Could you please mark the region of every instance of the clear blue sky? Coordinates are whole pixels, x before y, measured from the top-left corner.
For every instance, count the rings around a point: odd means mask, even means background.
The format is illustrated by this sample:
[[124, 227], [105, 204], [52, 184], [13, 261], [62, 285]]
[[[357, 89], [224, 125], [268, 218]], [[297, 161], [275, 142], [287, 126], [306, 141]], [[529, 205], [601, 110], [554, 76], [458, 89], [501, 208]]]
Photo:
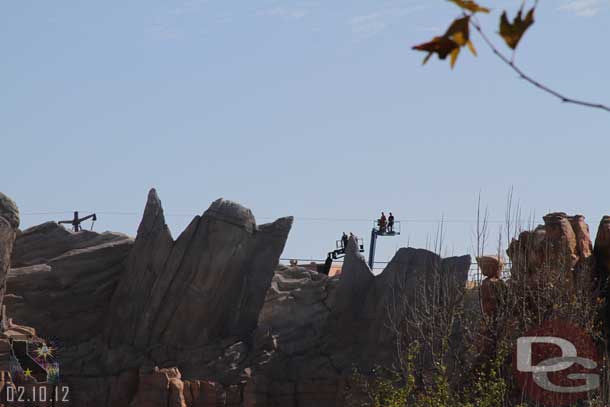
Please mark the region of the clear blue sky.
[[[0, 152], [0, 189], [19, 203], [25, 227], [67, 215], [31, 215], [39, 211], [142, 212], [148, 188], [157, 187], [165, 208], [175, 237], [195, 214], [203, 211], [218, 196], [236, 200], [251, 208], [260, 222], [289, 214], [298, 217], [284, 256], [322, 258], [342, 231], [353, 231], [368, 238], [369, 222], [316, 222], [303, 218], [373, 219], [381, 210], [392, 210], [397, 218], [465, 220], [474, 219], [476, 195], [480, 191], [493, 219], [502, 219], [507, 190], [513, 186], [525, 212], [540, 215], [551, 210], [585, 213], [594, 231], [601, 215], [610, 212], [610, 114], [561, 104], [527, 85], [496, 60], [475, 35], [479, 58], [463, 53], [454, 72], [435, 58], [422, 68], [422, 55], [409, 48], [442, 32], [459, 10], [443, 0], [347, 1], [305, 1], [135, 0], [94, 2], [18, 0], [0, 2]], [[537, 18], [516, 58], [524, 69], [551, 86], [576, 97], [610, 103], [608, 40], [610, 36], [610, 2], [605, 0], [541, 0]], [[436, 223], [406, 223], [402, 237], [381, 241], [379, 260], [387, 260], [399, 245], [424, 246], [436, 229]], [[471, 251], [472, 223], [448, 223], [444, 242], [449, 251], [459, 254]], [[96, 229], [135, 233], [140, 215], [101, 215]], [[515, 10], [520, 0], [483, 2], [497, 9], [506, 6]], [[497, 14], [483, 20], [494, 39]]]

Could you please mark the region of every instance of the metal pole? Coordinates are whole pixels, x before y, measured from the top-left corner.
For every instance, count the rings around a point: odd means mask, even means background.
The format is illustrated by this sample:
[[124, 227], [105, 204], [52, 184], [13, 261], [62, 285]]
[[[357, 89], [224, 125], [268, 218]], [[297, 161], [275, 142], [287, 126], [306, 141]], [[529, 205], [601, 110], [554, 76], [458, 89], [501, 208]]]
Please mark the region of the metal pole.
[[376, 248], [377, 232], [375, 228], [373, 227], [372, 229], [370, 242], [369, 259], [369, 266], [371, 270], [373, 269], [375, 253]]

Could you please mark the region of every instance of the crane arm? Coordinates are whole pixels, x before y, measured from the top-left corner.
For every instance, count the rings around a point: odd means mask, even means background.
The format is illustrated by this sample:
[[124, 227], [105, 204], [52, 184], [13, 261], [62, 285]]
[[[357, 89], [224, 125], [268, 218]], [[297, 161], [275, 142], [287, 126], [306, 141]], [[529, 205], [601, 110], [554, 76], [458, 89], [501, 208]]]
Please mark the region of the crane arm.
[[94, 221], [98, 219], [96, 219], [96, 214], [91, 214], [93, 215], [89, 215], [79, 219], [79, 222], [82, 222], [87, 220], [93, 218]]

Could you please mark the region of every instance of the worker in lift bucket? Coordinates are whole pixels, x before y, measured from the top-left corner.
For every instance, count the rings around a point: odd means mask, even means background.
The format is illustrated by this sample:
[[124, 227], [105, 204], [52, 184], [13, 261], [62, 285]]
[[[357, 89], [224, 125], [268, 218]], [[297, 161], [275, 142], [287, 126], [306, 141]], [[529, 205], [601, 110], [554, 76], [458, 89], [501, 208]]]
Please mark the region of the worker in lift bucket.
[[332, 266], [333, 260], [331, 254], [332, 253], [328, 253], [327, 259], [326, 259], [323, 271], [323, 274], [328, 275]]
[[343, 250], [344, 249], [346, 249], [348, 245], [349, 240], [348, 236], [344, 231], [341, 239], [342, 243]]
[[385, 215], [383, 211], [379, 220], [378, 219], [379, 230], [381, 233], [385, 233], [386, 232], [387, 220]]
[[394, 217], [392, 213], [392, 212], [389, 213], [388, 222], [388, 231], [389, 233], [393, 233], [395, 231], [393, 230], [394, 224]]

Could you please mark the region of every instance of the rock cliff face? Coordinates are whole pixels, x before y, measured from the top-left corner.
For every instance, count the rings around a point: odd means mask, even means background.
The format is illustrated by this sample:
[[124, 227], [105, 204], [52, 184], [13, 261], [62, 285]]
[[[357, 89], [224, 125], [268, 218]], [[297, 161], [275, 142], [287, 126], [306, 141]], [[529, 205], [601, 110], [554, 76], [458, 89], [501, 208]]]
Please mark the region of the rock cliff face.
[[470, 265], [469, 256], [444, 259], [426, 250], [400, 249], [382, 274], [374, 277], [353, 241], [349, 243], [341, 276], [329, 277], [302, 268], [277, 266], [292, 224], [292, 218], [282, 218], [270, 224], [257, 225], [251, 211], [237, 204], [220, 198], [202, 216], [197, 216], [175, 241], [165, 223], [162, 205], [155, 191], [151, 189], [135, 241], [118, 233], [70, 232], [52, 222], [24, 231], [17, 239], [8, 280], [7, 308], [14, 321], [36, 327], [41, 335], [59, 339], [62, 377], [71, 389], [72, 406], [118, 407], [283, 406], [338, 406], [344, 404], [344, 389], [355, 365], [363, 371], [395, 361], [394, 334], [387, 328], [387, 312], [401, 302], [412, 302], [435, 286], [442, 287], [442, 301], [459, 301]]
[[[5, 401], [8, 396], [5, 390], [17, 384], [26, 387], [31, 385], [34, 378], [21, 375], [14, 369], [16, 355], [21, 361], [26, 361], [27, 354], [16, 353], [13, 344], [18, 343], [23, 343], [37, 338], [34, 328], [14, 324], [12, 320], [6, 317], [4, 302], [5, 298], [6, 279], [10, 266], [11, 255], [15, 238], [18, 233], [19, 219], [19, 213], [16, 205], [10, 198], [0, 193], [0, 310], [1, 317], [0, 327], [0, 407], [6, 406]], [[43, 381], [46, 377], [37, 376]], [[40, 385], [45, 386], [46, 382]], [[13, 406], [14, 403], [7, 403]]]
[[165, 224], [160, 202], [155, 192], [151, 191], [135, 244], [128, 261], [128, 266], [114, 295], [108, 314], [106, 337], [111, 348], [123, 344], [132, 345], [141, 350], [162, 347], [171, 353], [179, 349], [195, 348], [214, 340], [231, 337], [243, 338], [255, 329], [259, 312], [292, 223], [292, 218], [283, 218], [271, 224], [257, 227], [250, 211], [230, 201], [217, 200], [201, 217], [197, 216], [174, 243]]
[[[44, 337], [57, 339], [65, 345], [78, 344], [101, 333], [101, 328], [110, 299], [125, 268], [124, 262], [133, 244], [130, 238], [117, 235], [115, 240], [105, 242], [88, 246], [82, 241], [74, 240], [80, 248], [67, 251], [52, 259], [39, 258], [42, 263], [34, 265], [12, 269], [7, 278], [8, 292], [5, 303], [10, 317], [26, 325], [36, 327], [38, 333]], [[23, 234], [36, 235], [31, 231], [27, 231]], [[55, 224], [54, 228], [63, 229], [60, 225]], [[17, 238], [16, 249], [21, 244]], [[51, 225], [46, 225], [45, 230], [51, 229]]]
[[16, 204], [4, 194], [0, 193], [0, 309], [2, 308], [5, 289], [5, 283], [7, 274], [11, 264], [11, 253], [13, 249], [13, 245], [19, 224], [19, 213]]
[[594, 253], [595, 265], [594, 274], [593, 278], [596, 286], [600, 292], [607, 294], [607, 286], [608, 278], [610, 275], [610, 216], [604, 216], [600, 222], [595, 241]]
[[388, 313], [397, 301], [414, 301], [425, 285], [432, 286], [433, 279], [448, 290], [444, 292], [446, 299], [459, 297], [465, 285], [470, 264], [470, 256], [443, 259], [427, 250], [400, 249], [386, 268], [378, 277], [373, 275], [352, 240], [349, 245], [340, 277], [328, 277], [299, 267], [281, 267], [277, 270], [260, 316], [256, 335], [257, 345], [250, 363], [257, 377], [265, 380], [251, 381], [250, 388], [270, 405], [295, 406], [345, 406], [345, 389], [356, 366], [362, 373], [379, 366], [388, 366], [396, 362], [395, 335], [388, 327]]
[[127, 240], [131, 240], [127, 235], [111, 232], [105, 232], [101, 234], [95, 232], [84, 230], [77, 233], [68, 230], [54, 222], [47, 222], [42, 224], [28, 229], [18, 234], [11, 260], [12, 267], [17, 268], [47, 263], [50, 260], [75, 250], [91, 248], [107, 243]]
[[124, 234], [106, 232], [101, 234], [89, 231], [71, 232], [54, 222], [48, 222], [18, 233], [15, 243], [11, 261], [13, 268], [7, 278], [8, 294], [5, 301], [9, 316], [20, 323], [35, 327], [40, 335], [61, 341], [65, 345], [77, 344], [100, 334], [104, 313], [115, 290], [117, 283], [125, 268], [124, 262], [133, 244], [133, 240]]
[[[567, 288], [574, 289], [578, 286], [591, 285], [595, 277], [595, 263], [588, 225], [584, 221], [584, 215], [569, 216], [562, 212], [546, 214], [543, 218], [545, 224], [537, 226], [534, 230], [522, 232], [509, 246], [507, 253], [512, 262], [513, 267], [526, 272], [530, 279], [532, 287], [544, 286], [552, 275], [561, 275], [562, 282]], [[600, 226], [598, 257], [604, 254], [606, 250], [601, 248], [603, 231], [603, 226]]]

